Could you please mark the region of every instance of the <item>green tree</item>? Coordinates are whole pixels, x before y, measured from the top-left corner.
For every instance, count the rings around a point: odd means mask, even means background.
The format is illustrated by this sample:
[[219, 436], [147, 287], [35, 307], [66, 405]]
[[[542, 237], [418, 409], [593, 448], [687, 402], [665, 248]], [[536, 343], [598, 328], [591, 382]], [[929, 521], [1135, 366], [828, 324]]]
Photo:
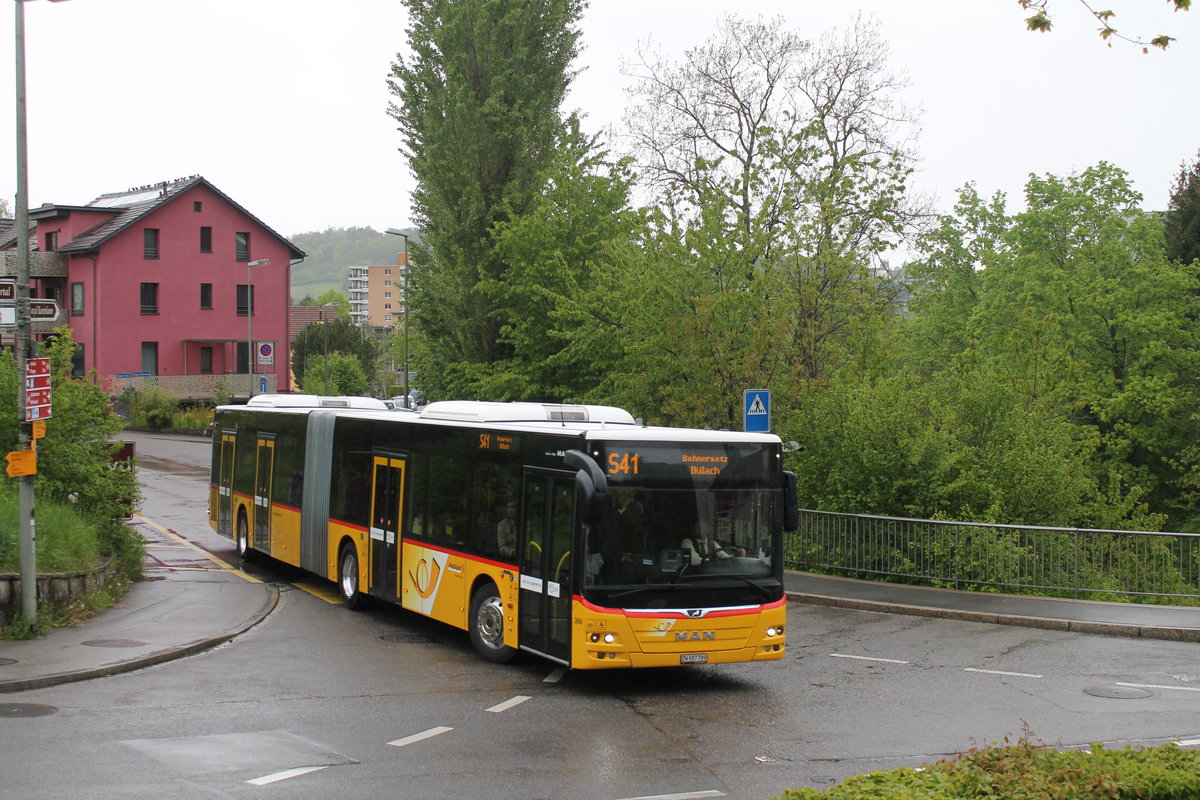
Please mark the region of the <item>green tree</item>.
[[1188, 265], [1200, 257], [1200, 151], [1192, 165], [1182, 165], [1172, 188], [1172, 194], [1164, 220], [1164, 230], [1168, 256]]
[[634, 106], [626, 118], [648, 188], [657, 190], [658, 207], [645, 247], [649, 264], [636, 285], [653, 309], [644, 326], [645, 335], [629, 342], [643, 376], [642, 397], [658, 397], [669, 420], [722, 427], [741, 425], [740, 391], [758, 385], [776, 390], [784, 403], [799, 403], [803, 394], [834, 374], [843, 361], [876, 352], [887, 325], [889, 292], [880, 276], [884, 254], [904, 237], [919, 210], [908, 200], [905, 182], [914, 157], [904, 144], [913, 121], [894, 101], [902, 82], [888, 72], [886, 48], [874, 27], [859, 20], [850, 31], [810, 44], [776, 20], [752, 23], [730, 17], [714, 36], [673, 64], [643, 56]]
[[1197, 391], [1189, 377], [1197, 372], [1200, 348], [1193, 322], [1200, 313], [1194, 291], [1197, 267], [1165, 258], [1160, 216], [1137, 210], [1141, 199], [1122, 170], [1103, 163], [1067, 177], [1032, 176], [1026, 186], [1026, 211], [1006, 218], [998, 199], [986, 205], [968, 188], [957, 210], [926, 243], [929, 255], [913, 269], [921, 280], [915, 288], [912, 352], [914, 361], [937, 379], [954, 374], [1001, 385], [1028, 417], [1046, 426], [1069, 423], [1079, 447], [1078, 467], [1095, 485], [1093, 503], [1078, 510], [1077, 524], [1116, 524], [1122, 517], [1146, 526], [1162, 520], [1144, 513], [1146, 502], [1156, 514], [1170, 513], [1176, 522], [1187, 516], [1179, 486], [1194, 460], [1187, 449], [1196, 436]]
[[301, 382], [301, 390], [307, 394], [330, 395], [367, 395], [371, 388], [371, 383], [358, 358], [344, 353], [332, 351], [327, 355], [312, 355], [308, 360], [308, 367]]
[[483, 282], [480, 288], [496, 299], [503, 341], [511, 347], [512, 357], [482, 368], [478, 385], [481, 395], [500, 400], [576, 401], [594, 394], [605, 382], [615, 361], [610, 353], [597, 353], [590, 346], [593, 331], [599, 328], [615, 339], [620, 335], [604, 312], [610, 304], [594, 305], [595, 295], [612, 288], [611, 252], [631, 241], [644, 224], [644, 215], [631, 208], [629, 197], [633, 177], [625, 161], [611, 162], [608, 154], [580, 132], [577, 121], [571, 117], [556, 160], [547, 172], [543, 191], [526, 213], [495, 226], [496, 249], [509, 265], [505, 280]]
[[362, 373], [368, 377], [368, 387], [373, 382], [380, 346], [365, 329], [352, 323], [348, 317], [337, 316], [329, 318], [323, 323], [316, 323], [305, 326], [292, 343], [292, 370], [299, 384], [304, 385], [304, 379], [309, 366], [315, 358], [323, 356], [327, 353], [340, 353], [355, 357], [359, 362]]
[[496, 226], [527, 214], [543, 190], [547, 170], [557, 157], [565, 127], [559, 110], [571, 77], [569, 66], [577, 51], [582, 0], [409, 0], [408, 52], [397, 57], [388, 83], [395, 100], [388, 111], [397, 120], [417, 183], [413, 196], [414, 217], [424, 236], [424, 244], [411, 248], [408, 307], [424, 336], [416, 358], [426, 386], [440, 396], [474, 395], [478, 368], [511, 357], [513, 345], [502, 333], [504, 322], [497, 300], [487, 289], [509, 282], [510, 263], [496, 246]]

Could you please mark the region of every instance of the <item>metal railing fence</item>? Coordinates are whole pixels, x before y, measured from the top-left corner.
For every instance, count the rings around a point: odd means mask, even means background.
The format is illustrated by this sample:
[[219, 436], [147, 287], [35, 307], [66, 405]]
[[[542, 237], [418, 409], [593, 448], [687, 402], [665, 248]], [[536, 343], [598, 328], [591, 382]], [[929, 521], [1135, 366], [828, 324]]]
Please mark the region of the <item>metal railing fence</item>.
[[801, 510], [799, 529], [785, 538], [785, 562], [789, 568], [956, 588], [988, 588], [1092, 599], [1200, 598], [1200, 534], [1040, 527], [916, 519]]

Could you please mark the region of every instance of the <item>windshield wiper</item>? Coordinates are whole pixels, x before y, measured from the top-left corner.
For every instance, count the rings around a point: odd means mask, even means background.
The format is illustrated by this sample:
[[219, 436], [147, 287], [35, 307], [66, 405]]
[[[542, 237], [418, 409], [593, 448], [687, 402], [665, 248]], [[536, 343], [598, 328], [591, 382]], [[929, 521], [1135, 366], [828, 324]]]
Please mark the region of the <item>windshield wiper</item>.
[[643, 593], [649, 591], [670, 588], [673, 584], [647, 584], [622, 591], [609, 596], [606, 601], [613, 601], [618, 599]]

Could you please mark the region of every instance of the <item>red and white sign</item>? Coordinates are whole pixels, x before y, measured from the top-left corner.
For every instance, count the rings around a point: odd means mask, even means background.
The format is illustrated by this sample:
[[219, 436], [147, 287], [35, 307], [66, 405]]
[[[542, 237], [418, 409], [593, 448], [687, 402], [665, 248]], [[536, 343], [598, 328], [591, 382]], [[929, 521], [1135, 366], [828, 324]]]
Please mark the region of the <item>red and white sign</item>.
[[26, 361], [26, 421], [32, 421], [42, 420], [51, 417], [50, 358], [33, 358]]
[[261, 366], [274, 365], [274, 342], [259, 342], [257, 345], [257, 364]]

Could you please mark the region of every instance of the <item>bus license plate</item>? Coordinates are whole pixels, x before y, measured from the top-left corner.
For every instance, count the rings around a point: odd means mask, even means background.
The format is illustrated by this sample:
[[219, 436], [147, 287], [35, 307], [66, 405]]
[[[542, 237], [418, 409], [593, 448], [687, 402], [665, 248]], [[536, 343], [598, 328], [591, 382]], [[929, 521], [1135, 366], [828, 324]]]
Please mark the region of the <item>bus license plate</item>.
[[699, 654], [682, 654], [680, 657], [680, 664], [700, 664], [707, 663], [708, 657], [708, 653], [701, 653]]

